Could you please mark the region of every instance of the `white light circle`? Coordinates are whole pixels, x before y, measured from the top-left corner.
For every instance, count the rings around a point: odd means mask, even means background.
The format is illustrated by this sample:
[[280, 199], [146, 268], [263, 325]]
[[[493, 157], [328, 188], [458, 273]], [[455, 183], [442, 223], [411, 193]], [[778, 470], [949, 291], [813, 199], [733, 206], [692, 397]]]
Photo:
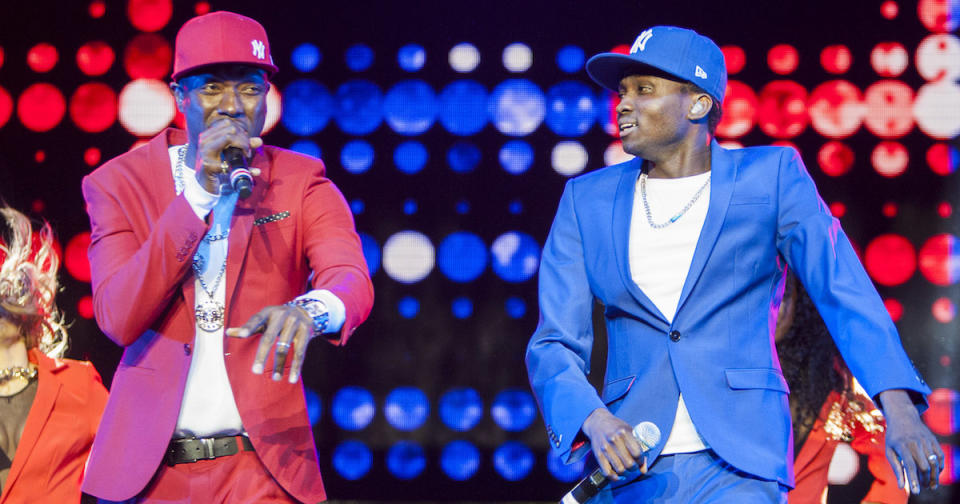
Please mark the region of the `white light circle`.
[[142, 137], [155, 135], [170, 124], [176, 113], [176, 104], [171, 91], [167, 85], [159, 80], [149, 79], [138, 79], [130, 82], [121, 90], [118, 100], [118, 119], [125, 129], [134, 135]]
[[608, 166], [628, 161], [634, 159], [635, 156], [629, 154], [624, 151], [622, 147], [621, 141], [618, 140], [611, 143], [604, 152], [604, 160], [605, 166]]
[[480, 54], [477, 48], [472, 44], [464, 42], [456, 45], [450, 50], [448, 58], [451, 68], [457, 72], [462, 73], [467, 73], [475, 70], [479, 63], [480, 59]]
[[743, 144], [737, 141], [733, 140], [726, 140], [719, 142], [719, 145], [724, 148], [730, 150], [740, 149], [745, 148]]
[[281, 117], [282, 109], [282, 99], [277, 87], [278, 86], [272, 85], [271, 86], [266, 97], [266, 114], [264, 127], [262, 133], [265, 134], [272, 130], [276, 125]]
[[532, 50], [525, 44], [517, 42], [509, 45], [504, 49], [502, 57], [504, 67], [510, 72], [519, 73], [524, 72], [532, 66], [533, 56]]
[[384, 243], [382, 252], [383, 256], [382, 263], [384, 271], [392, 278], [401, 283], [414, 283], [424, 279], [432, 270], [435, 264], [435, 249], [429, 238], [420, 232], [409, 230], [404, 230], [393, 235]]
[[828, 483], [834, 485], [846, 485], [854, 478], [859, 471], [859, 456], [849, 444], [841, 442], [837, 446], [828, 469]]
[[954, 81], [960, 76], [960, 40], [956, 35], [943, 33], [945, 34], [932, 34], [923, 39], [917, 49], [915, 59], [918, 73], [925, 79], [929, 81], [945, 80]]
[[588, 159], [588, 155], [583, 145], [576, 141], [562, 141], [556, 144], [553, 149], [551, 155], [551, 161], [553, 169], [558, 173], [565, 176], [571, 176], [579, 174], [585, 169]]
[[960, 135], [960, 110], [960, 85], [954, 82], [944, 81], [938, 81], [922, 86], [917, 93], [913, 106], [913, 114], [917, 125], [924, 133], [933, 138], [948, 140]]

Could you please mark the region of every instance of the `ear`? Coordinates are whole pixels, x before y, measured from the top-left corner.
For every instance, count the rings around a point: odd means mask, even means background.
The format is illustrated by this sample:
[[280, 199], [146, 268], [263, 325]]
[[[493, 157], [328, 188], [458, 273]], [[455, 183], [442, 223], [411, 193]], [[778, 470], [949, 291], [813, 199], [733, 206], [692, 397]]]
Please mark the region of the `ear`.
[[706, 117], [709, 113], [713, 105], [713, 100], [709, 95], [701, 94], [696, 96], [696, 100], [690, 108], [689, 118], [693, 120], [698, 120]]
[[176, 105], [178, 110], [182, 113], [184, 112], [185, 91], [182, 85], [176, 82], [171, 82], [169, 86], [175, 99]]

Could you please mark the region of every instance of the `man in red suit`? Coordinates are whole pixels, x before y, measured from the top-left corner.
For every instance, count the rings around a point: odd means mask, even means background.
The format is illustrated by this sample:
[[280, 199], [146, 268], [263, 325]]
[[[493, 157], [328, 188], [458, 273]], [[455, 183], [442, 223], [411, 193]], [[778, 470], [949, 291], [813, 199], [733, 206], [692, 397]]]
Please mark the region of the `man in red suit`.
[[[352, 217], [341, 193], [326, 177], [321, 161], [264, 144], [259, 137], [264, 124], [269, 77], [276, 71], [264, 27], [250, 18], [227, 12], [215, 12], [189, 20], [177, 34], [172, 90], [186, 121], [186, 131], [168, 129], [142, 147], [111, 160], [84, 179], [83, 188], [92, 227], [90, 256], [95, 314], [102, 331], [125, 350], [114, 377], [111, 394], [91, 454], [83, 490], [106, 501], [163, 502], [318, 502], [326, 499], [299, 377], [308, 341], [322, 335], [335, 344], [343, 344], [370, 312], [374, 294]], [[235, 183], [238, 163], [248, 162], [251, 189]]]

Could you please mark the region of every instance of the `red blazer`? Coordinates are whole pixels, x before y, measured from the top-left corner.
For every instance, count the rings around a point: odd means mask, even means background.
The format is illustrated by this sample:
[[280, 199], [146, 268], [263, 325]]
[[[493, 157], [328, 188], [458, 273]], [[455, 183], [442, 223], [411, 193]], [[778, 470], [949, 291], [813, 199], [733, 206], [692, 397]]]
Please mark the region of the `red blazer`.
[[[92, 229], [90, 258], [95, 316], [104, 334], [126, 349], [114, 377], [102, 424], [94, 443], [83, 491], [108, 500], [126, 500], [144, 489], [158, 468], [177, 422], [194, 339], [194, 279], [190, 273], [193, 254], [209, 226], [195, 215], [182, 194], [176, 197], [167, 146], [186, 143], [185, 132], [169, 128], [142, 147], [109, 161], [82, 181]], [[374, 294], [352, 216], [341, 193], [325, 176], [321, 161], [268, 145], [258, 151], [250, 165], [261, 169], [251, 196], [238, 202], [232, 218], [226, 274], [226, 327], [240, 326], [264, 306], [282, 304], [304, 292], [310, 273], [313, 287], [330, 290], [344, 302], [347, 317], [336, 343], [343, 344], [370, 312]], [[250, 372], [259, 338], [244, 339], [225, 338], [225, 363], [241, 418], [260, 459], [283, 488], [302, 502], [317, 502], [326, 499], [301, 383], [293, 385]], [[290, 215], [256, 224], [257, 219], [285, 212]]]
[[[823, 406], [820, 414], [801, 449], [795, 458], [794, 466], [796, 486], [788, 495], [788, 504], [819, 504], [826, 501], [824, 497], [828, 483], [828, 470], [835, 451], [840, 440], [828, 434], [825, 419], [829, 418], [834, 405], [844, 400], [839, 392], [832, 391]], [[862, 502], [875, 502], [887, 504], [902, 504], [908, 502], [907, 490], [898, 488], [896, 476], [886, 458], [884, 436], [883, 431], [872, 433], [867, 432], [858, 424], [853, 433], [854, 437], [850, 444], [856, 452], [868, 455], [868, 467], [874, 477], [874, 481], [869, 492]], [[874, 408], [873, 404], [866, 396], [862, 398], [869, 408]]]
[[38, 385], [36, 397], [27, 417], [25, 426], [0, 499], [0, 504], [79, 503], [81, 496], [80, 484], [91, 445], [107, 399], [107, 392], [97, 371], [90, 363], [66, 359], [52, 359], [37, 350], [30, 350], [28, 359], [38, 367]]

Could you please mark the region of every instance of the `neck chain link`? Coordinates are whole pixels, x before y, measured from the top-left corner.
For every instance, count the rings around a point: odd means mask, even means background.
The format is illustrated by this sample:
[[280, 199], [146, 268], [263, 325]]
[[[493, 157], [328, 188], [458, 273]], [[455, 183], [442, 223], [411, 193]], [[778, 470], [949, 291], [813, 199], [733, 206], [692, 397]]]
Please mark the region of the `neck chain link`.
[[641, 195], [648, 224], [655, 229], [662, 229], [677, 221], [688, 212], [701, 196], [710, 183], [711, 175], [708, 175], [707, 180], [693, 196], [691, 200], [678, 212], [668, 220], [660, 224], [654, 222], [652, 216], [646, 193], [646, 187], [647, 173], [645, 172], [640, 175], [640, 181]]
[[32, 366], [17, 366], [0, 369], [0, 384], [3, 384], [13, 379], [21, 379], [28, 382], [37, 376], [37, 368], [31, 365]]

